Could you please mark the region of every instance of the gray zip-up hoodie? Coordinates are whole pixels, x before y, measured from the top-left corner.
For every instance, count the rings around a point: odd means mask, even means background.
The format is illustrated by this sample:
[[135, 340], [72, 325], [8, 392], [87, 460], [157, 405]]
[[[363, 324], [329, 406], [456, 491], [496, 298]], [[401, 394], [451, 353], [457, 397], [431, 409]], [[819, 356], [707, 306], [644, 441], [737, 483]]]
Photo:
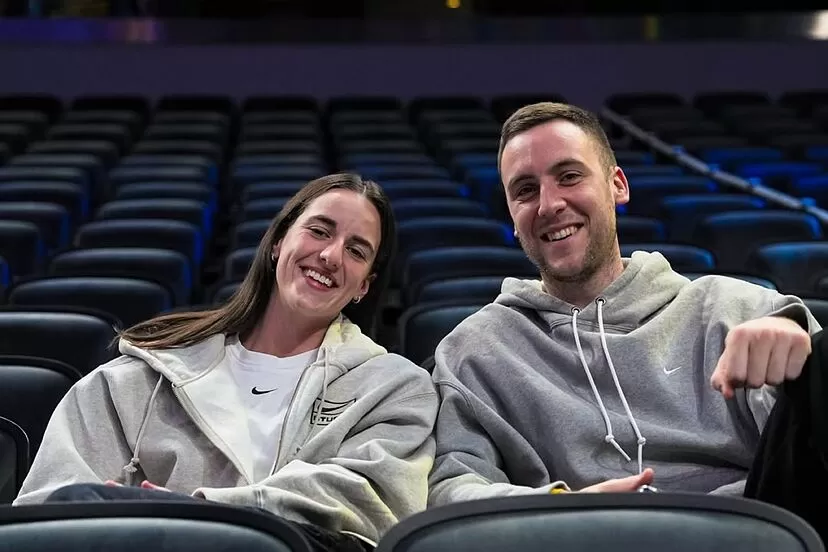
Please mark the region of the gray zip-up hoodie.
[[555, 487], [581, 488], [609, 479], [639, 473], [645, 466], [655, 470], [655, 486], [666, 491], [740, 493], [763, 427], [774, 401], [773, 388], [738, 392], [734, 400], [726, 400], [708, 383], [723, 350], [726, 333], [737, 324], [767, 315], [788, 316], [815, 333], [820, 327], [799, 299], [732, 278], [709, 276], [691, 282], [673, 271], [659, 253], [637, 252], [624, 261], [625, 271], [592, 304], [580, 310], [544, 292], [539, 281], [505, 279], [498, 299], [461, 323], [437, 348], [433, 378], [442, 397], [436, 428], [437, 456], [430, 480], [430, 506], [505, 495], [546, 493]]
[[431, 435], [438, 405], [437, 395], [428, 373], [401, 356], [390, 354], [361, 333], [358, 327], [341, 317], [329, 326], [316, 360], [303, 372], [287, 412], [278, 453], [270, 476], [262, 481], [252, 481], [252, 456], [245, 409], [237, 398], [231, 372], [225, 365], [225, 335], [217, 335], [189, 348], [146, 351], [122, 340], [119, 348], [124, 355], [92, 372], [75, 385], [59, 405], [49, 423], [42, 444], [15, 504], [41, 503], [53, 490], [71, 483], [97, 483], [116, 478], [132, 486], [145, 479], [173, 490], [224, 503], [264, 508], [282, 517], [359, 535], [374, 542], [398, 520], [426, 508], [428, 474], [433, 464], [434, 442]]

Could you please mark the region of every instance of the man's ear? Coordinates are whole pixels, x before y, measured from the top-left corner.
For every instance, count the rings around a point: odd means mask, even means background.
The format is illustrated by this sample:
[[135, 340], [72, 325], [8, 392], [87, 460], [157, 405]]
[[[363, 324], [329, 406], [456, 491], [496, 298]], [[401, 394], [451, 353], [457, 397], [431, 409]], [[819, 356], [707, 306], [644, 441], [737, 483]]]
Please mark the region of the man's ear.
[[628, 203], [630, 199], [630, 190], [626, 175], [620, 167], [616, 166], [613, 170], [611, 184], [612, 188], [613, 198], [615, 205], [623, 205]]

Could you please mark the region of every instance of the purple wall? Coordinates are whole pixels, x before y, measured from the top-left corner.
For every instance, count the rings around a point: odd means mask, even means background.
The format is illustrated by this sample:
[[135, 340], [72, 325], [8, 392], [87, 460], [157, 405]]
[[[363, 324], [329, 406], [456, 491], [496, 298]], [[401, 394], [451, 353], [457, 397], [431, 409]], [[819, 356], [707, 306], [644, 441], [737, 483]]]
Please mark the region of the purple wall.
[[161, 46], [149, 45], [115, 46], [53, 45], [0, 47], [0, 93], [48, 93], [69, 97], [83, 94], [138, 93], [153, 96], [169, 93], [218, 93], [239, 97], [262, 94], [310, 94], [322, 97], [353, 94], [412, 96], [421, 95], [472, 94], [483, 96], [512, 93], [559, 92], [574, 102], [596, 109], [610, 93], [656, 90], [688, 95], [703, 90], [758, 89], [776, 94], [789, 89], [828, 88], [828, 41], [806, 41], [782, 43], [694, 43], [463, 45], [421, 46], [384, 45], [366, 46], [322, 45], [210, 46]]

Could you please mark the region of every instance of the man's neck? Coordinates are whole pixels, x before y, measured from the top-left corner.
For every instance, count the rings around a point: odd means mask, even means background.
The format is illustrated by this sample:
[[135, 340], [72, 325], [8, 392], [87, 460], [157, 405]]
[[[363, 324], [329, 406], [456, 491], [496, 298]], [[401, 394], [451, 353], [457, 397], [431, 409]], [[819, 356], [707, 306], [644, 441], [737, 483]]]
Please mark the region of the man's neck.
[[624, 266], [620, 256], [600, 269], [587, 279], [580, 281], [563, 281], [547, 278], [543, 278], [544, 291], [548, 294], [579, 308], [583, 309], [591, 303], [613, 282], [624, 272]]

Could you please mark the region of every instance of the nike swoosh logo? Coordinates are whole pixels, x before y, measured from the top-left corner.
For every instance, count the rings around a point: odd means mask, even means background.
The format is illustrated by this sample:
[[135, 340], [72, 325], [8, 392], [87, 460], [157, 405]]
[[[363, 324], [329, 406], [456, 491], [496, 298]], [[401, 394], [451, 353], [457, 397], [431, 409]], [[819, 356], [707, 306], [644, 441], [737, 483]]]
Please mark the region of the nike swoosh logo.
[[268, 390], [260, 390], [256, 387], [252, 387], [252, 394], [256, 395], [260, 395], [269, 393], [279, 388], [276, 388]]
[[668, 376], [677, 371], [681, 369], [681, 367], [680, 367], [669, 370], [665, 369], [667, 368], [663, 368], [663, 372]]

